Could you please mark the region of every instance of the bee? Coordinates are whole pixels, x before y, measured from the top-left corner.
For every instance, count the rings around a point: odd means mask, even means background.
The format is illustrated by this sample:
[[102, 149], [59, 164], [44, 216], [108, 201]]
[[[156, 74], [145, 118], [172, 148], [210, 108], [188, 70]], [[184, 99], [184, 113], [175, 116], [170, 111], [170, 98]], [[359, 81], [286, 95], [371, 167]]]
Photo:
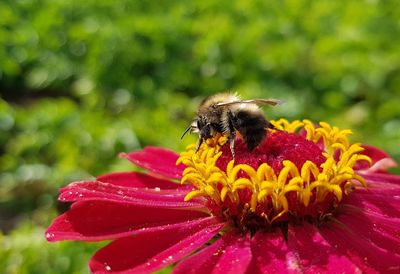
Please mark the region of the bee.
[[181, 139], [189, 132], [199, 133], [199, 137], [196, 148], [196, 153], [203, 142], [219, 133], [227, 136], [233, 158], [235, 158], [235, 143], [236, 131], [240, 133], [248, 149], [251, 151], [255, 149], [267, 135], [266, 128], [270, 127], [270, 123], [266, 119], [259, 105], [270, 105], [274, 106], [282, 103], [282, 101], [277, 99], [261, 99], [241, 100], [237, 95], [229, 93], [218, 93], [203, 100], [199, 106], [196, 117], [193, 122], [185, 131], [181, 137]]

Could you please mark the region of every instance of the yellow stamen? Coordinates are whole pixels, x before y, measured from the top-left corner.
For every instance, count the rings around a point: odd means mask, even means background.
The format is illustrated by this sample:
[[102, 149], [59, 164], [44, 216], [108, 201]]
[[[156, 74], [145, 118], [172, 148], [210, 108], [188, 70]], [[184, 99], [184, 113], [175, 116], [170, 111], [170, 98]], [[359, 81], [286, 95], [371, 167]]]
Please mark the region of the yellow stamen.
[[228, 163], [226, 170], [221, 170], [216, 164], [222, 153], [219, 148], [226, 142], [226, 137], [220, 136], [213, 138], [202, 144], [197, 154], [192, 144], [187, 151], [182, 153], [177, 162], [187, 166], [183, 173], [182, 183], [191, 183], [197, 188], [185, 196], [185, 202], [197, 196], [203, 196], [211, 198], [218, 205], [229, 199], [232, 203], [238, 203], [240, 199], [239, 193], [244, 190], [249, 191], [251, 195], [249, 200], [242, 205], [244, 209], [255, 212], [259, 204], [271, 202], [273, 208], [272, 212], [262, 212], [261, 216], [271, 223], [277, 220], [286, 213], [293, 210], [290, 206], [289, 194], [294, 192], [299, 202], [307, 207], [322, 201], [331, 193], [336, 198], [336, 202], [340, 202], [344, 195], [348, 195], [354, 188], [357, 182], [366, 188], [366, 182], [360, 175], [356, 174], [353, 168], [358, 161], [364, 160], [371, 163], [371, 159], [367, 155], [360, 154], [364, 149], [358, 144], [350, 144], [347, 136], [351, 134], [351, 130], [340, 130], [324, 122], [319, 123], [319, 128], [308, 120], [289, 122], [281, 118], [279, 121], [270, 121], [276, 130], [291, 132], [305, 131], [305, 138], [315, 143], [323, 143], [325, 162], [318, 166], [311, 161], [306, 161], [300, 169], [292, 162], [288, 160], [283, 161], [283, 167], [278, 175], [267, 163], [261, 164], [257, 169], [245, 164], [235, 165], [233, 160]]

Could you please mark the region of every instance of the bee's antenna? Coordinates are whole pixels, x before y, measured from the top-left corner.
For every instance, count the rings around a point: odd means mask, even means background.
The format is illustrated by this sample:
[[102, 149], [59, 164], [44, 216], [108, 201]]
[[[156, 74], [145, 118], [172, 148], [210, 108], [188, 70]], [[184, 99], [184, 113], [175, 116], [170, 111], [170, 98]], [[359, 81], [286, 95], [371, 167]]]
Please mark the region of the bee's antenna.
[[187, 133], [188, 132], [192, 129], [192, 125], [190, 125], [185, 131], [180, 138], [182, 141], [183, 138]]

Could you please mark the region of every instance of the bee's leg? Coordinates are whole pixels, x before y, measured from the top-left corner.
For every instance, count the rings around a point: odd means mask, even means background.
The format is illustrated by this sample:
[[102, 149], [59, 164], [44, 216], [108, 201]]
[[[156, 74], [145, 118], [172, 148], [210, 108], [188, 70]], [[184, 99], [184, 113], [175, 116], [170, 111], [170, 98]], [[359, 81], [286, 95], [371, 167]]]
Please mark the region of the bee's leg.
[[235, 134], [234, 117], [231, 111], [229, 109], [227, 113], [228, 114], [228, 118], [229, 132], [228, 139], [230, 143], [230, 148], [232, 155], [233, 159], [235, 159], [235, 153], [234, 149], [235, 145]]
[[203, 142], [203, 139], [200, 135], [196, 146], [195, 151], [197, 153], [200, 147]]
[[230, 149], [232, 154], [233, 160], [235, 160], [235, 149], [234, 151], [235, 143], [235, 134], [233, 133], [231, 133], [228, 138], [229, 138], [230, 145]]

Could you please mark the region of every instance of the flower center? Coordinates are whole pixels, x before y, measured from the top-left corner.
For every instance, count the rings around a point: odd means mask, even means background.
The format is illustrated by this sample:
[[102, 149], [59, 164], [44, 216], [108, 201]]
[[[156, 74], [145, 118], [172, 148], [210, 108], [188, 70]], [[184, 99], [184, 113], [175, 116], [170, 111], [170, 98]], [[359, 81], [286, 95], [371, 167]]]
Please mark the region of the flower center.
[[235, 146], [235, 159], [232, 159], [232, 154], [224, 136], [216, 136], [206, 141], [196, 153], [193, 145], [189, 146], [187, 151], [181, 154], [178, 163], [183, 163], [187, 166], [183, 173], [182, 183], [191, 183], [196, 189], [187, 194], [185, 201], [201, 195], [208, 199], [208, 205], [212, 214], [229, 222], [243, 231], [255, 232], [260, 229], [271, 229], [274, 225], [295, 221], [304, 220], [317, 221], [334, 212], [344, 195], [348, 195], [358, 183], [365, 187], [365, 180], [352, 169], [357, 162], [362, 160], [371, 162], [370, 158], [362, 154], [363, 148], [358, 144], [350, 144], [347, 137], [352, 132], [348, 130], [340, 130], [323, 122], [317, 127], [308, 120], [289, 122], [283, 119], [271, 122], [276, 129], [266, 131], [266, 137], [254, 151], [249, 151], [241, 138], [237, 138]]

